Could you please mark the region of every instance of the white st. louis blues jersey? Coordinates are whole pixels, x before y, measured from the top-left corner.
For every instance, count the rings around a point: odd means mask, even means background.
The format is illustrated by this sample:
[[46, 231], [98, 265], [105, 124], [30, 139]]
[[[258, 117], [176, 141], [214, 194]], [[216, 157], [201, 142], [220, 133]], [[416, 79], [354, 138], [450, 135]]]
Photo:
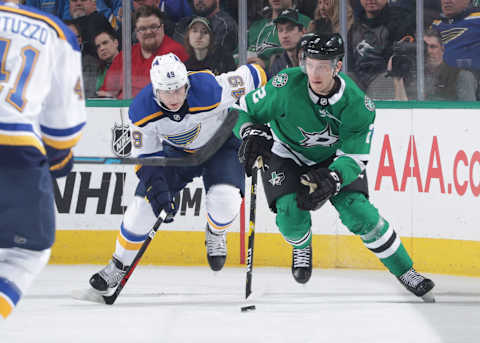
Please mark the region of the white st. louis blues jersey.
[[0, 166], [12, 166], [19, 167], [38, 166], [46, 160], [46, 145], [57, 150], [64, 150], [73, 147], [80, 137], [86, 118], [81, 70], [81, 56], [76, 37], [68, 27], [55, 17], [30, 7], [0, 2], [0, 57], [1, 61], [0, 76]]
[[228, 109], [242, 96], [259, 87], [264, 86], [267, 80], [265, 72], [260, 66], [248, 64], [240, 67], [236, 70], [216, 76], [208, 70], [189, 72], [188, 76], [190, 84], [187, 96], [188, 111], [186, 115], [177, 118], [166, 115], [161, 107], [154, 101], [151, 83], [136, 96], [129, 109], [129, 118], [133, 127], [132, 133], [134, 146], [134, 156], [149, 156], [162, 150], [162, 141], [185, 151], [193, 151], [203, 146], [214, 135], [225, 119], [228, 113]]

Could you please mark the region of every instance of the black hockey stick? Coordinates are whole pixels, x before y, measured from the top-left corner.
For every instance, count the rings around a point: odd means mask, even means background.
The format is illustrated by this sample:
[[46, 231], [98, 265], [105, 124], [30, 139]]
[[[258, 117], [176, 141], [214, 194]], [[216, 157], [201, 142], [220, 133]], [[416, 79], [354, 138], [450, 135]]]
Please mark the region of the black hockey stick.
[[128, 268], [124, 276], [113, 294], [109, 296], [102, 296], [106, 304], [111, 305], [115, 302], [120, 293], [129, 279], [152, 240], [160, 226], [164, 221], [166, 216], [166, 212], [162, 211], [159, 216], [157, 220], [151, 230], [150, 230], [146, 239], [137, 253], [134, 259], [131, 264]]
[[255, 230], [256, 214], [256, 203], [257, 185], [259, 168], [263, 168], [263, 162], [260, 156], [257, 161], [257, 166], [254, 167], [252, 171], [251, 189], [250, 196], [250, 208], [249, 231], [248, 241], [247, 258], [246, 287], [245, 294], [246, 301], [252, 292], [252, 273], [253, 269], [254, 247]]
[[201, 165], [203, 163], [213, 156], [232, 134], [232, 130], [236, 123], [238, 118], [238, 110], [230, 110], [224, 121], [217, 131], [204, 146], [192, 154], [185, 157], [166, 157], [144, 158], [131, 158], [80, 156], [74, 157], [74, 164], [112, 164], [116, 165], [123, 164], [139, 164], [153, 166], [182, 166], [184, 167]]

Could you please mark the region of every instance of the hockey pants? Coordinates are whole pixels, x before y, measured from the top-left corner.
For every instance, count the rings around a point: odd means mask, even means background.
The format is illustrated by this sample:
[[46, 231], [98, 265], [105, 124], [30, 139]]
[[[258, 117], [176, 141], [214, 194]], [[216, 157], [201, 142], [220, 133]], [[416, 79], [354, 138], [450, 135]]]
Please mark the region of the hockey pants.
[[[394, 276], [399, 276], [412, 267], [412, 261], [396, 233], [386, 220], [381, 217], [376, 209], [362, 193], [356, 192], [343, 192], [329, 200], [338, 212], [342, 223], [354, 234], [360, 237], [366, 247], [372, 251]], [[285, 240], [293, 246], [299, 248], [303, 248], [311, 244], [311, 216], [309, 211], [299, 209], [296, 202], [296, 194], [286, 194], [276, 200], [277, 213], [276, 218], [276, 223]]]

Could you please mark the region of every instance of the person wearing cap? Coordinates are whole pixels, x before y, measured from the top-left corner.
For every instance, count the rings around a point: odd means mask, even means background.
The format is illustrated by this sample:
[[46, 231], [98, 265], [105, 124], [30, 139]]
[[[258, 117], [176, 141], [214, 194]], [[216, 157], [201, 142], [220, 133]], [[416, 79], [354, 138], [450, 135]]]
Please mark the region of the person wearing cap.
[[233, 54], [234, 50], [238, 47], [238, 26], [236, 21], [225, 11], [220, 8], [220, 0], [192, 0], [194, 16], [188, 17], [184, 18], [177, 22], [173, 36], [176, 41], [182, 43], [184, 42], [185, 33], [188, 27], [189, 23], [193, 20], [195, 16], [201, 16], [207, 18], [210, 22], [215, 38], [215, 42], [216, 46], [225, 51]]
[[[248, 30], [248, 54], [247, 59], [248, 63], [255, 63], [259, 64], [267, 70], [269, 69], [270, 60], [271, 56], [282, 52], [282, 48], [279, 39], [276, 25], [274, 21], [280, 14], [285, 9], [293, 8], [293, 0], [269, 0], [269, 3], [272, 10], [270, 16], [252, 23]], [[304, 28], [307, 28], [311, 20], [309, 17], [299, 13], [298, 17]]]
[[278, 34], [280, 44], [283, 49], [283, 52], [273, 55], [270, 61], [270, 66], [269, 75], [274, 76], [283, 69], [298, 66], [299, 64], [297, 53], [297, 45], [305, 32], [305, 29], [302, 23], [299, 19], [299, 13], [294, 9], [286, 9], [280, 13], [280, 14], [274, 21]]
[[410, 257], [392, 225], [380, 215], [378, 210], [369, 200], [366, 166], [369, 156], [376, 113], [373, 101], [346, 75], [340, 72], [344, 53], [343, 39], [339, 33], [326, 33], [312, 36], [305, 46], [305, 53], [300, 67], [285, 69], [269, 81], [266, 86], [247, 94], [238, 104], [239, 118], [233, 132], [243, 140], [239, 150], [239, 159], [244, 165], [247, 177], [258, 170], [252, 170], [260, 156], [265, 169], [261, 171], [264, 190], [269, 207], [276, 213], [276, 223], [284, 239], [293, 247], [292, 260], [292, 275], [298, 283], [308, 283], [312, 272], [312, 224], [310, 211], [318, 210], [328, 201], [333, 205], [345, 227], [360, 238], [364, 244], [411, 293], [429, 302], [434, 301], [431, 291], [435, 283], [415, 271]]
[[190, 23], [185, 34], [185, 47], [190, 57], [185, 63], [188, 70], [193, 71], [208, 69], [212, 71], [216, 75], [231, 71], [236, 69], [236, 65], [232, 55], [215, 45], [215, 37], [209, 20], [205, 17], [197, 16]]

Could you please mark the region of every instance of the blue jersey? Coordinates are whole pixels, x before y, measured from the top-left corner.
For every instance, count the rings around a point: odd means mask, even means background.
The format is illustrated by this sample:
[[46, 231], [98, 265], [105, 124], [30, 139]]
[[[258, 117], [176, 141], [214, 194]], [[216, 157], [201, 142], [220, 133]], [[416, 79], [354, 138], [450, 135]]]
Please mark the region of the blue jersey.
[[471, 9], [454, 18], [445, 18], [433, 21], [433, 26], [437, 28], [441, 33], [442, 41], [445, 47], [444, 60], [449, 66], [465, 69], [471, 69], [480, 70], [480, 11]]
[[262, 68], [256, 65], [240, 66], [237, 70], [216, 76], [208, 70], [191, 72], [188, 76], [190, 85], [186, 101], [186, 114], [180, 116], [168, 114], [157, 104], [153, 97], [152, 84], [147, 85], [134, 99], [129, 109], [129, 118], [133, 127], [134, 149], [134, 154], [138, 156], [147, 156], [162, 150], [162, 144], [166, 143], [178, 149], [188, 151], [199, 149], [214, 135], [225, 119], [229, 108], [243, 95], [266, 83], [266, 75]]

